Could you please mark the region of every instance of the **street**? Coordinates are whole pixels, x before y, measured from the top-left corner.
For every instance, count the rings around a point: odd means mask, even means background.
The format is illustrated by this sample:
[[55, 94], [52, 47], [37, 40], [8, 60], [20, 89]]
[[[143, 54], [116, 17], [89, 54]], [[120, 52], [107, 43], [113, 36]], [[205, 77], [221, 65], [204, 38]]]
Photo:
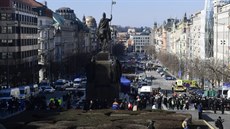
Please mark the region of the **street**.
[[[213, 111], [209, 110], [203, 110], [203, 120], [204, 120], [209, 124], [215, 129], [216, 129], [215, 125], [215, 121], [220, 115], [223, 120], [224, 118], [224, 122], [223, 125], [225, 129], [228, 129], [226, 128], [230, 127], [230, 111], [225, 111], [225, 114], [221, 114], [221, 111], [217, 111], [217, 112], [215, 115]], [[165, 80], [164, 78], [160, 76], [160, 74], [155, 71], [146, 71], [146, 75], [149, 76], [153, 76], [157, 79], [153, 81], [152, 87], [154, 88], [158, 88], [159, 87], [163, 90], [171, 90], [171, 86], [175, 81], [175, 80], [173, 81], [169, 80]], [[198, 111], [192, 106], [194, 105], [190, 105], [190, 110], [172, 110], [180, 113], [188, 113], [192, 115], [192, 119], [194, 120], [198, 120]], [[167, 110], [169, 109], [164, 109]]]
[[160, 74], [155, 71], [146, 71], [147, 76], [152, 76], [156, 78], [157, 79], [153, 80], [152, 85], [153, 88], [159, 88], [159, 87], [163, 90], [172, 90], [172, 83], [176, 82], [174, 81], [176, 80], [166, 80], [162, 77], [161, 76]]

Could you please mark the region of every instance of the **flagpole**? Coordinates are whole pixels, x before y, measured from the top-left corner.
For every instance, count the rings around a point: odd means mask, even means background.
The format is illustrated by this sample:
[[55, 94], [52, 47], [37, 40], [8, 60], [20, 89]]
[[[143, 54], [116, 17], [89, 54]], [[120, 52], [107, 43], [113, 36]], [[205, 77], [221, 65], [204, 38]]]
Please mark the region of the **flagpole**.
[[[112, 17], [112, 10], [113, 4], [113, 0], [111, 0], [111, 11], [110, 12]], [[113, 21], [110, 21], [110, 25], [111, 27], [111, 22]]]
[[[112, 10], [114, 2], [115, 1], [111, 0], [111, 13], [110, 11], [111, 15], [111, 19], [112, 17]], [[110, 52], [112, 55], [112, 48], [113, 40], [110, 44]], [[111, 26], [112, 19], [110, 22], [110, 28]]]
[[111, 12], [110, 12], [112, 16], [112, 10], [113, 4], [113, 0], [111, 0]]

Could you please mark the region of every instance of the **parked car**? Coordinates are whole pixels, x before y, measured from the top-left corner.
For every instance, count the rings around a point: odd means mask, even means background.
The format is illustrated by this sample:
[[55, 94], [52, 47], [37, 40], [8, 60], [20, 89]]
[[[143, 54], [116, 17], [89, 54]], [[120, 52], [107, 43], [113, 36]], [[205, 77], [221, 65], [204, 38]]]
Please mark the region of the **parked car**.
[[64, 79], [58, 79], [54, 84], [55, 89], [60, 90], [65, 90], [66, 88], [67, 87], [71, 84], [67, 83], [69, 82]]
[[45, 87], [44, 86], [43, 92], [53, 93], [55, 90], [53, 87], [49, 86]]
[[163, 69], [164, 68], [161, 67], [157, 68], [156, 72], [157, 71], [159, 73], [163, 71]]
[[145, 82], [150, 83], [153, 81], [154, 77], [150, 76], [147, 76], [144, 80]]
[[153, 70], [155, 70], [155, 71], [159, 68], [160, 68], [162, 67], [158, 65], [154, 65], [156, 66], [153, 66]]
[[164, 76], [165, 80], [176, 80], [176, 78], [170, 75], [166, 75]]
[[160, 73], [161, 77], [162, 76], [166, 74], [166, 73], [167, 72], [163, 71], [161, 72]]
[[78, 87], [82, 84], [81, 83], [82, 79], [80, 78], [75, 78], [73, 82], [73, 87], [77, 88]]
[[81, 80], [82, 78], [81, 83], [81, 84], [86, 85], [87, 83], [87, 77], [82, 77]]

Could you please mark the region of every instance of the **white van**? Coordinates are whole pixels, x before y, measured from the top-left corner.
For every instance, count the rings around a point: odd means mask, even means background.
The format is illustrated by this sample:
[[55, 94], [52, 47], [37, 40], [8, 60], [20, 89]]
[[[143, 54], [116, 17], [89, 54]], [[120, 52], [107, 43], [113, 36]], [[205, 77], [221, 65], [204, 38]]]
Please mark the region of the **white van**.
[[9, 89], [4, 89], [0, 90], [0, 100], [7, 99], [12, 99], [12, 97], [19, 98], [20, 92], [19, 88], [7, 88]]
[[230, 99], [230, 90], [228, 90], [227, 95], [227, 99]]
[[225, 98], [228, 97], [228, 93], [230, 89], [230, 86], [228, 85], [226, 84], [228, 83], [225, 84], [222, 86], [218, 88], [219, 94], [220, 92], [221, 97]]
[[80, 86], [82, 81], [82, 79], [80, 78], [76, 78], [75, 80], [74, 78], [73, 85], [75, 88], [76, 88]]
[[152, 94], [153, 90], [152, 86], [143, 86], [140, 88], [138, 88], [138, 94]]
[[19, 87], [20, 93], [19, 98], [22, 99], [27, 99], [31, 96], [30, 87], [31, 86], [21, 86]]

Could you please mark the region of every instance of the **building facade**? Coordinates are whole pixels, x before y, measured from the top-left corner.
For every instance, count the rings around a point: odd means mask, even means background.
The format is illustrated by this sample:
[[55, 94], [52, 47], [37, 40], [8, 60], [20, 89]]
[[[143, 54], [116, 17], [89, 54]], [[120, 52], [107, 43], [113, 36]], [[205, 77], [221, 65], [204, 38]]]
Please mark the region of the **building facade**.
[[229, 60], [230, 62], [229, 54], [230, 43], [229, 45], [230, 38], [229, 40], [230, 34], [229, 30], [230, 20], [230, 12], [229, 14], [230, 8], [230, 4], [226, 3], [225, 3], [222, 1], [217, 1], [215, 5], [214, 3], [214, 50], [214, 59], [223, 63], [223, 65], [225, 65], [229, 66]]
[[208, 59], [213, 57], [213, 30], [214, 20], [213, 16], [214, 12], [213, 0], [206, 0], [205, 2], [204, 15], [205, 21], [204, 30], [205, 46], [204, 51], [205, 49], [205, 58]]
[[97, 46], [98, 42], [96, 34], [97, 26], [97, 24], [95, 18], [91, 16], [87, 16], [86, 18], [84, 15], [83, 20], [83, 24], [85, 24], [88, 28], [89, 35], [88, 48], [87, 52], [92, 52], [97, 50]]
[[138, 35], [132, 35], [129, 37], [133, 40], [134, 48], [134, 52], [141, 53], [145, 52], [145, 48], [144, 47], [149, 45], [150, 43], [150, 35], [148, 34], [142, 34]]
[[1, 78], [0, 80], [2, 85], [14, 86], [18, 85], [31, 84], [37, 82], [38, 70], [38, 38], [37, 33], [38, 29], [37, 25], [38, 21], [38, 17], [37, 13], [33, 10], [33, 6], [34, 0], [5, 0], [0, 2], [0, 15], [1, 13], [0, 20], [0, 60]]
[[38, 16], [38, 47], [39, 45], [38, 52], [38, 65], [40, 66], [39, 73], [39, 82], [40, 82], [45, 79], [50, 79], [51, 77], [51, 68], [50, 64], [54, 59], [53, 60], [54, 54], [55, 45], [54, 42], [54, 38], [53, 15], [53, 11], [48, 8], [46, 2], [42, 3], [37, 2], [32, 6], [34, 6], [34, 10], [37, 12]]

